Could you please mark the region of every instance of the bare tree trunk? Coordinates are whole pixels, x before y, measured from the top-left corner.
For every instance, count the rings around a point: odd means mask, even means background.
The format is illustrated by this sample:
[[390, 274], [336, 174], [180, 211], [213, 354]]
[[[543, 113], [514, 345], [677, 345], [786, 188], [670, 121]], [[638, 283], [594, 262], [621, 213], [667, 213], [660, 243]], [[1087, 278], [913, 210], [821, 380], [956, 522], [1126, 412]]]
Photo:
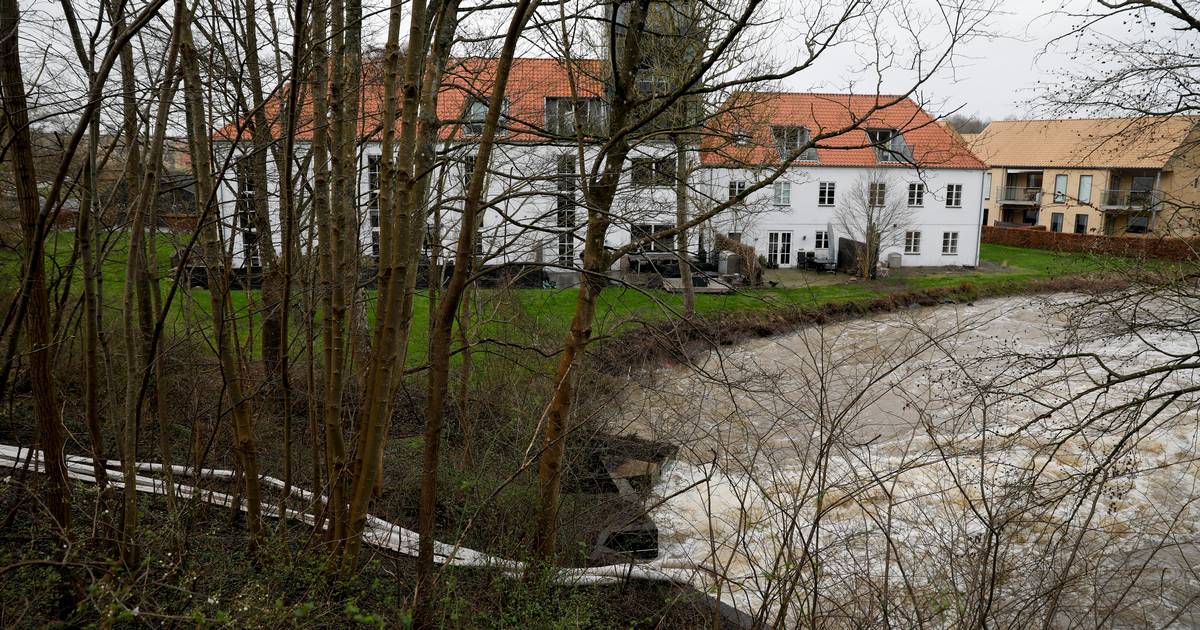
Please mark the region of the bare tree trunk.
[[583, 352], [590, 338], [596, 303], [608, 280], [606, 273], [612, 261], [605, 249], [605, 236], [611, 220], [609, 212], [616, 194], [629, 148], [624, 128], [631, 114], [635, 98], [631, 91], [634, 73], [642, 58], [640, 39], [646, 20], [648, 0], [632, 3], [623, 49], [614, 69], [609, 129], [617, 138], [605, 160], [597, 181], [591, 183], [585, 191], [588, 213], [580, 283], [575, 310], [556, 369], [553, 394], [547, 408], [542, 452], [539, 457], [539, 514], [532, 547], [533, 555], [541, 561], [549, 561], [556, 554], [558, 515], [562, 473], [571, 404], [575, 363]]
[[[330, 86], [327, 66], [329, 57], [326, 50], [327, 23], [330, 7], [327, 0], [315, 0], [313, 4], [314, 78], [313, 108], [314, 124], [313, 158], [314, 168], [314, 211], [317, 221], [319, 249], [320, 283], [322, 306], [322, 333], [324, 376], [324, 394], [323, 418], [325, 441], [326, 475], [329, 487], [329, 537], [336, 546], [345, 538], [346, 456], [342, 416], [345, 310], [344, 304], [345, 296], [344, 279], [335, 276], [335, 262], [340, 249], [330, 200], [329, 145], [330, 141], [327, 92]], [[340, 2], [336, 6], [340, 12]]]
[[[473, 287], [468, 286], [464, 293], [459, 315], [458, 328], [462, 350], [459, 379], [458, 408], [459, 428], [462, 440], [460, 466], [464, 470], [470, 470], [475, 466], [474, 439], [474, 423], [470, 415], [469, 397], [472, 362], [469, 334], [469, 327], [471, 319], [471, 299]], [[474, 264], [468, 273], [474, 273]], [[477, 232], [475, 238], [482, 238]]]
[[[289, 83], [285, 142], [281, 172], [281, 193], [280, 210], [282, 226], [283, 266], [283, 286], [282, 307], [279, 314], [279, 322], [282, 333], [278, 368], [282, 392], [284, 432], [284, 484], [281, 514], [286, 514], [286, 503], [291, 494], [293, 478], [293, 449], [290, 366], [288, 348], [294, 267], [299, 248], [293, 177], [294, 151], [301, 86], [301, 64], [299, 60], [304, 57], [305, 27], [307, 16], [307, 6], [305, 0], [297, 0], [295, 8], [295, 23], [297, 31], [294, 35], [292, 54], [293, 61]], [[310, 328], [306, 338], [309, 350], [309, 375], [312, 375], [312, 357], [311, 348], [313, 340]], [[313, 488], [318, 488], [319, 470], [316, 466], [316, 452], [314, 448], [314, 475]], [[310, 400], [312, 383], [310, 378]]]
[[215, 218], [209, 212], [214, 209], [215, 187], [212, 176], [209, 143], [209, 132], [204, 109], [199, 65], [191, 33], [191, 12], [184, 0], [176, 0], [175, 11], [183, 17], [180, 29], [180, 49], [189, 132], [189, 146], [196, 184], [197, 215], [203, 226], [213, 330], [223, 379], [233, 407], [234, 445], [244, 479], [248, 522], [251, 535], [251, 545], [255, 547], [261, 536], [261, 503], [259, 474], [250, 403], [243, 390], [243, 376], [232, 347], [233, 341], [227, 329], [229, 287], [224, 267], [223, 249]]
[[52, 355], [50, 331], [49, 293], [46, 282], [43, 255], [44, 232], [41, 227], [38, 189], [29, 124], [26, 95], [21, 72], [21, 63], [18, 45], [20, 11], [16, 0], [0, 0], [0, 77], [8, 126], [10, 132], [14, 181], [24, 237], [24, 273], [28, 298], [26, 317], [30, 346], [29, 361], [38, 438], [43, 451], [48, 481], [47, 504], [57, 526], [70, 533], [70, 501], [64, 452], [65, 432], [58, 405], [57, 392], [52, 372]]
[[539, 517], [534, 532], [533, 552], [539, 559], [548, 560], [556, 555], [558, 512], [561, 487], [562, 464], [565, 456], [568, 420], [572, 395], [575, 363], [582, 354], [589, 340], [597, 300], [606, 283], [608, 262], [603, 250], [605, 228], [593, 229], [591, 223], [606, 220], [592, 215], [584, 244], [583, 267], [574, 316], [555, 372], [553, 395], [548, 407], [542, 452], [539, 458]]
[[[283, 313], [286, 309], [283, 299], [285, 281], [275, 246], [270, 218], [267, 164], [273, 138], [265, 104], [261, 67], [259, 59], [257, 32], [260, 27], [255, 0], [245, 0], [245, 63], [251, 91], [250, 105], [252, 109], [252, 133], [251, 176], [254, 182], [254, 217], [256, 237], [255, 245], [261, 261], [261, 345], [266, 395], [271, 399], [279, 393], [283, 355], [286, 351], [286, 331], [282, 326]], [[281, 187], [288, 186], [287, 182], [281, 178]]]
[[[99, 139], [98, 119], [93, 117], [89, 126], [89, 143], [76, 236], [77, 246], [82, 262], [84, 320], [84, 364], [85, 418], [93, 455], [93, 473], [102, 492], [107, 492], [107, 470], [102, 461], [104, 451], [98, 393], [98, 364], [100, 315], [97, 291], [97, 262], [93, 248], [97, 240], [92, 227], [97, 196], [97, 154]], [[85, 46], [76, 15], [70, 0], [63, 0], [62, 4], [65, 18], [81, 65], [86, 67], [90, 84], [96, 80], [92, 63], [94, 55], [90, 55]]]
[[417, 573], [418, 589], [415, 619], [420, 627], [431, 627], [431, 594], [433, 583], [434, 518], [437, 501], [437, 483], [442, 424], [448, 383], [451, 335], [454, 321], [464, 291], [474, 250], [480, 206], [504, 101], [508, 78], [516, 46], [522, 30], [541, 0], [521, 0], [515, 8], [496, 67], [486, 116], [460, 222], [453, 273], [438, 306], [437, 318], [432, 337], [424, 443], [418, 531], [420, 536]]
[[[126, 344], [130, 348], [127, 360], [126, 422], [128, 434], [123, 434], [123, 449], [130, 451], [122, 462], [129, 461], [128, 469], [124, 469], [127, 506], [132, 505], [134, 510], [123, 524], [131, 530], [123, 538], [123, 545], [130, 547], [130, 558], [136, 557], [136, 487], [131, 483], [136, 473], [132, 466], [136, 458], [136, 431], [140, 423], [142, 394], [140, 387], [145, 370], [153, 370], [151, 404], [158, 422], [158, 439], [162, 460], [168, 507], [172, 515], [176, 514], [171, 452], [170, 429], [158, 390], [162, 374], [160, 356], [154, 338], [154, 311], [151, 302], [152, 293], [156, 293], [157, 278], [152, 289], [148, 259], [135, 260], [134, 252], [146, 251], [141, 242], [147, 217], [152, 216], [157, 200], [166, 133], [177, 84], [180, 22], [177, 18], [173, 27], [148, 156], [141, 174], [138, 196], [134, 202], [129, 255], [127, 261], [124, 303]], [[129, 291], [134, 284], [129, 277], [138, 274], [144, 276], [137, 289], [142, 292], [139, 314], [143, 322], [143, 352], [141, 369], [137, 368], [137, 353], [133, 351], [132, 317]]]
[[[360, 456], [356, 473], [350, 512], [351, 530], [345, 568], [352, 565], [358, 553], [369, 498], [381, 480], [383, 452], [386, 443], [392, 402], [406, 360], [412, 313], [412, 296], [424, 227], [423, 204], [428, 186], [428, 176], [434, 160], [432, 148], [438, 126], [436, 114], [438, 92], [457, 25], [457, 0], [439, 4], [439, 11], [431, 19], [426, 16], [424, 1], [414, 2], [401, 92], [404, 97], [397, 155], [404, 169], [386, 168], [380, 190], [391, 196], [388, 206], [380, 205], [381, 211], [391, 215], [380, 223], [388, 226], [388, 231], [383, 233], [387, 262], [382, 271], [375, 334], [375, 348], [368, 367], [364, 397], [365, 419], [358, 443]], [[388, 91], [385, 119], [393, 121], [397, 108], [394, 88]], [[389, 42], [398, 40], [398, 25], [399, 13], [393, 13], [389, 31]], [[390, 85], [396, 86], [397, 65], [388, 67]]]
[[688, 251], [688, 232], [686, 228], [688, 220], [688, 171], [687, 144], [679, 134], [674, 137], [676, 154], [676, 223], [678, 230], [676, 237], [677, 256], [680, 271], [683, 299], [683, 317], [690, 318], [695, 314], [695, 294], [691, 270], [691, 261]]

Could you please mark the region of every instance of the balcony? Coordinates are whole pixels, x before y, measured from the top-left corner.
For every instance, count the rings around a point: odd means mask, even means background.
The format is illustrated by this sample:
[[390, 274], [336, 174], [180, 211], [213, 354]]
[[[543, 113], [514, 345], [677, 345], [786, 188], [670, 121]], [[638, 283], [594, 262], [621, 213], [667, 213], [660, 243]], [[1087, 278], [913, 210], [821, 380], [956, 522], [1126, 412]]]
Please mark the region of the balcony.
[[1042, 188], [1026, 187], [1000, 187], [997, 192], [997, 197], [1001, 203], [1013, 205], [1040, 205], [1042, 194]]
[[1161, 196], [1158, 190], [1109, 189], [1102, 191], [1101, 202], [1101, 209], [1107, 211], [1140, 211], [1149, 210], [1159, 203]]

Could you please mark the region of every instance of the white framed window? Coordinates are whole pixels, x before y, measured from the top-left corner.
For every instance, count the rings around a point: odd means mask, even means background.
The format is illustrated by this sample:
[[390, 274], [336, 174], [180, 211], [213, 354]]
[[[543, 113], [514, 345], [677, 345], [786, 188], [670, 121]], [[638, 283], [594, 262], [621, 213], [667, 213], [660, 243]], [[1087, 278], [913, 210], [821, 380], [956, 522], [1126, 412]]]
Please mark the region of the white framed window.
[[920, 253], [921, 241], [921, 231], [906, 231], [905, 236], [905, 246], [904, 253], [910, 255], [915, 255]]
[[959, 232], [943, 232], [942, 251], [942, 255], [954, 255], [958, 253], [958, 244]]
[[488, 103], [484, 98], [472, 97], [467, 100], [464, 116], [463, 131], [464, 135], [477, 136], [482, 134], [488, 108]]
[[829, 238], [828, 231], [816, 231], [814, 239], [814, 249], [821, 250], [825, 250], [829, 249]]
[[1051, 213], [1051, 219], [1050, 232], [1062, 232], [1064, 221], [1064, 213], [1058, 212]]
[[773, 185], [774, 194], [773, 195], [773, 202], [775, 206], [790, 206], [790, 200], [791, 186], [790, 182], [775, 182]]
[[768, 232], [768, 262], [772, 265], [783, 267], [791, 266], [792, 234], [790, 231]]
[[922, 183], [910, 183], [908, 186], [908, 194], [907, 205], [910, 207], [919, 207], [923, 206], [925, 190], [925, 185]]
[[946, 207], [951, 208], [962, 208], [963, 188], [962, 184], [948, 184], [946, 192]]
[[575, 255], [575, 246], [574, 229], [576, 225], [576, 188], [575, 157], [571, 154], [560, 154], [557, 161], [556, 227], [559, 233], [557, 238], [558, 244], [557, 259], [559, 265], [570, 266], [574, 263]]
[[875, 148], [878, 162], [913, 161], [912, 149], [907, 143], [899, 130], [895, 129], [868, 129], [867, 132], [870, 142]]
[[378, 204], [378, 196], [380, 188], [381, 176], [381, 155], [367, 155], [367, 177], [368, 207], [375, 208]]
[[638, 71], [635, 80], [635, 86], [638, 91], [645, 95], [663, 95], [668, 93], [670, 89], [670, 83], [666, 77], [658, 75], [653, 70], [647, 69]]
[[992, 173], [989, 171], [984, 174], [984, 200], [990, 200], [991, 196], [992, 177]]
[[730, 180], [728, 188], [728, 198], [732, 200], [746, 191], [747, 187], [747, 182], [743, 180]]
[[836, 197], [836, 182], [822, 182], [819, 184], [818, 203], [819, 206], [831, 206], [835, 205]]
[[885, 205], [886, 199], [886, 183], [882, 182], [870, 182], [868, 186], [868, 204], [872, 207], [881, 207]]
[[1055, 176], [1054, 201], [1056, 203], [1065, 203], [1067, 200], [1068, 178], [1068, 174], [1060, 174]]
[[587, 134], [596, 134], [602, 130], [607, 118], [607, 111], [604, 103], [599, 97], [584, 97], [577, 99], [566, 97], [545, 97], [545, 127], [548, 132], [558, 135], [574, 135], [580, 130]]
[[234, 221], [235, 227], [241, 237], [242, 243], [243, 267], [257, 267], [261, 266], [257, 241], [256, 214], [256, 190], [255, 181], [248, 161], [239, 162], [237, 169], [237, 194]]
[[370, 244], [372, 256], [378, 257], [380, 245], [380, 221], [379, 194], [381, 178], [381, 155], [367, 155], [367, 172], [368, 218], [371, 239]]
[[1078, 201], [1082, 204], [1087, 204], [1091, 202], [1092, 193], [1093, 177], [1092, 175], [1081, 175], [1079, 179], [1078, 192]]

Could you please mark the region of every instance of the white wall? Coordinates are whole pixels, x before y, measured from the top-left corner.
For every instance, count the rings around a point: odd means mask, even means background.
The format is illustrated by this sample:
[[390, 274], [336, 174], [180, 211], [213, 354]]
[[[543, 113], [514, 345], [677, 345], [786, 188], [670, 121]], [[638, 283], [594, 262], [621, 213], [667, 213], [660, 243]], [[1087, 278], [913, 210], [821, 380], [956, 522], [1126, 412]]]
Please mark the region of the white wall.
[[[750, 195], [744, 207], [724, 213], [712, 223], [713, 230], [721, 233], [742, 232], [742, 241], [754, 246], [759, 254], [768, 255], [768, 232], [790, 232], [792, 241], [791, 263], [795, 266], [800, 252], [815, 251], [817, 259], [836, 258], [837, 238], [851, 236], [841, 232], [837, 218], [838, 208], [844, 208], [856, 183], [867, 175], [868, 169], [856, 167], [805, 167], [791, 169], [777, 181], [791, 183], [790, 205], [783, 207], [774, 206], [774, 191], [771, 184]], [[903, 255], [902, 266], [974, 266], [978, 264], [983, 171], [958, 169], [915, 169], [893, 167], [880, 170], [888, 177], [888, 200], [894, 197], [907, 205], [908, 183], [923, 182], [926, 188], [923, 206], [909, 209], [909, 225], [902, 231], [919, 231], [922, 237], [919, 254], [904, 254], [903, 236], [894, 243], [885, 244], [881, 257], [886, 260], [887, 254], [897, 252]], [[751, 185], [764, 175], [748, 169], [707, 168], [702, 177], [715, 200], [727, 199], [730, 179], [744, 180]], [[834, 206], [818, 206], [819, 186], [823, 181], [835, 184]], [[946, 207], [946, 189], [951, 183], [963, 186], [961, 207]], [[958, 232], [957, 254], [947, 255], [942, 254], [943, 234], [947, 232]], [[828, 232], [830, 249], [821, 251], [814, 246], [818, 231]]]
[[[486, 263], [541, 262], [555, 264], [558, 258], [560, 229], [557, 224], [557, 163], [559, 155], [575, 155], [576, 147], [544, 144], [499, 144], [493, 153], [483, 210], [483, 240]], [[631, 187], [627, 170], [613, 206], [614, 223], [608, 228], [608, 247], [619, 247], [631, 241], [630, 224], [673, 224], [675, 220], [674, 188], [670, 187]], [[433, 172], [428, 201], [441, 207], [442, 257], [453, 257], [466, 183], [464, 169], [466, 158], [476, 153], [474, 144], [462, 144], [448, 150], [449, 164]], [[221, 176], [218, 195], [222, 232], [232, 243], [235, 267], [243, 264], [242, 245], [237, 231], [232, 230], [236, 198], [236, 170], [233, 162]], [[382, 148], [376, 141], [361, 145], [359, 152], [358, 202], [360, 209], [360, 247], [363, 255], [370, 255], [372, 239], [368, 202], [369, 178], [367, 166], [371, 156], [379, 156]], [[278, 174], [273, 160], [269, 160], [269, 197], [276, 248], [280, 239]], [[587, 219], [582, 191], [578, 186], [575, 195], [577, 201], [573, 260], [577, 266]], [[630, 157], [648, 157], [670, 154], [670, 145], [650, 145], [635, 149]], [[302, 248], [316, 237], [309, 231], [302, 231]], [[585, 168], [590, 168], [595, 152], [590, 148], [585, 155]], [[296, 155], [304, 155], [309, 147], [305, 142], [296, 146]], [[223, 152], [231, 150], [230, 145], [222, 145]], [[301, 225], [310, 225], [311, 221], [305, 218]]]

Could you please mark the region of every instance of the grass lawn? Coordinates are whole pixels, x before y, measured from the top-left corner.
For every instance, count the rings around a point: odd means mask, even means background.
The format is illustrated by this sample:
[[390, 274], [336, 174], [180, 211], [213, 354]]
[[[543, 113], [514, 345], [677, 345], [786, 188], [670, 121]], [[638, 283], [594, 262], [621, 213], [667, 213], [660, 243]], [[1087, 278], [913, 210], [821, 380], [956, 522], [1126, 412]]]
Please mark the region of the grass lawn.
[[[767, 279], [778, 278], [778, 286], [726, 294], [697, 294], [696, 311], [701, 314], [794, 305], [816, 305], [837, 301], [867, 300], [891, 293], [970, 284], [982, 286], [1093, 272], [1141, 263], [1130, 259], [982, 244], [981, 263], [978, 269], [901, 269], [888, 278], [865, 283], [846, 276], [786, 270], [770, 271]], [[491, 291], [481, 310], [485, 323], [477, 335], [500, 339], [527, 339], [534, 333], [558, 334], [565, 331], [573, 314], [578, 291], [571, 289], [519, 289], [498, 294]], [[669, 318], [682, 312], [682, 296], [660, 290], [613, 287], [601, 294], [594, 333], [607, 336], [638, 322]], [[121, 310], [127, 239], [120, 233], [108, 236], [101, 280], [106, 318], [123, 317]], [[200, 289], [179, 290], [173, 303], [167, 329], [172, 335], [191, 330], [210, 331], [208, 292]], [[52, 280], [72, 274], [71, 294], [79, 293], [78, 271], [69, 269], [74, 243], [74, 232], [55, 232], [47, 242], [48, 271]], [[423, 291], [414, 297], [414, 319], [410, 342], [410, 362], [423, 363], [427, 343], [428, 301]], [[238, 334], [243, 341], [254, 334], [257, 324], [254, 312], [258, 291], [237, 290], [232, 297]], [[19, 278], [19, 261], [13, 251], [0, 252], [0, 271], [3, 291], [13, 291]], [[178, 235], [160, 234], [157, 242], [159, 269], [168, 270]], [[375, 292], [367, 291], [368, 319], [373, 320]], [[161, 282], [164, 297], [170, 287], [170, 280]], [[518, 315], [522, 325], [512, 325]]]

